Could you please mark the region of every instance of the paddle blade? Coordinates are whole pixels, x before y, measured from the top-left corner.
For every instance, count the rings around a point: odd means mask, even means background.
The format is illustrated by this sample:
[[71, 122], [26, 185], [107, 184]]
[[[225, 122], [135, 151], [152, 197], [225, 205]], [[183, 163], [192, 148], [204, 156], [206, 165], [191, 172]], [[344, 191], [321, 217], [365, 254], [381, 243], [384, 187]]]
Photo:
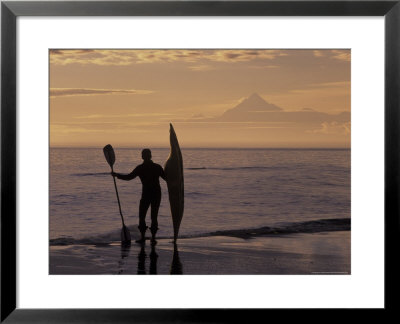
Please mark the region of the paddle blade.
[[104, 154], [105, 158], [110, 166], [110, 167], [114, 167], [113, 166], [115, 162], [115, 154], [113, 148], [110, 144], [107, 144], [103, 149]]
[[131, 243], [131, 237], [129, 229], [125, 226], [123, 226], [121, 230], [121, 240], [122, 244], [126, 245]]

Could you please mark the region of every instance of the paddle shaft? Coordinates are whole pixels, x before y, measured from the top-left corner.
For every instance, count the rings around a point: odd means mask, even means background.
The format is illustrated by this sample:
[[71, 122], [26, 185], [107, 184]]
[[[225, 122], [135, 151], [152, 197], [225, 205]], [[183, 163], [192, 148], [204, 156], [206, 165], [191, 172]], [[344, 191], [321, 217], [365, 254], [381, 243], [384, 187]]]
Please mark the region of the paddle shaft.
[[[119, 196], [116, 183], [115, 177], [113, 175], [113, 179], [116, 193], [119, 209], [120, 214], [122, 222], [123, 227], [125, 227], [124, 221], [121, 208]], [[113, 166], [111, 166], [112, 173], [113, 171], [114, 173], [113, 169]]]

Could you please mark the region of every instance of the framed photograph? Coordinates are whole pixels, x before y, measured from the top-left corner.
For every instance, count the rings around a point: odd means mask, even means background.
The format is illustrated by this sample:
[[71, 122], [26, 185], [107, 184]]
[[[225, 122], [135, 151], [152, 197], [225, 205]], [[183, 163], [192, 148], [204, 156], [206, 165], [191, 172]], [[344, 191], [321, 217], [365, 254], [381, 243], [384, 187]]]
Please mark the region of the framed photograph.
[[396, 1], [252, 1], [128, 1], [124, 2], [4, 1], [1, 6], [2, 54], [1, 155], [2, 159], [1, 238], [1, 321], [10, 322], [196, 322], [232, 322], [274, 309], [369, 309], [394, 310], [393, 294], [398, 286], [393, 259], [399, 236], [398, 195], [399, 24], [400, 4]]
[[[50, 174], [49, 201], [50, 239], [49, 274], [135, 274], [248, 275], [351, 274], [350, 232], [350, 102], [351, 49], [339, 49], [50, 49]], [[139, 89], [126, 89], [130, 83], [143, 86]], [[97, 83], [99, 70], [105, 76]], [[308, 107], [298, 109], [298, 100]], [[319, 246], [316, 252], [308, 251], [312, 246]], [[123, 89], [116, 89], [115, 83], [121, 83]], [[82, 81], [89, 86], [77, 87]], [[137, 256], [133, 265], [131, 255]], [[109, 173], [112, 169], [116, 182]], [[180, 249], [185, 261], [181, 262]]]

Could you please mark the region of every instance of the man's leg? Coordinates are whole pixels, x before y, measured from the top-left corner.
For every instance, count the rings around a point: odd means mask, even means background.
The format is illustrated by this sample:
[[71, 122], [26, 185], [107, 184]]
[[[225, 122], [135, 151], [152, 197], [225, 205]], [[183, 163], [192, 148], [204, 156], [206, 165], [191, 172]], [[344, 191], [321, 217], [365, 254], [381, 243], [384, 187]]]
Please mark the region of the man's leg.
[[158, 231], [158, 219], [157, 221], [158, 214], [161, 198], [161, 194], [160, 194], [155, 197], [154, 198], [151, 203], [151, 226], [150, 228], [152, 236], [152, 242], [155, 243], [156, 241], [155, 239], [157, 231]]
[[139, 211], [139, 225], [138, 227], [141, 234], [141, 239], [137, 241], [140, 242], [144, 242], [145, 240], [145, 233], [147, 228], [145, 219], [147, 211], [150, 205], [150, 200], [143, 198], [140, 200]]

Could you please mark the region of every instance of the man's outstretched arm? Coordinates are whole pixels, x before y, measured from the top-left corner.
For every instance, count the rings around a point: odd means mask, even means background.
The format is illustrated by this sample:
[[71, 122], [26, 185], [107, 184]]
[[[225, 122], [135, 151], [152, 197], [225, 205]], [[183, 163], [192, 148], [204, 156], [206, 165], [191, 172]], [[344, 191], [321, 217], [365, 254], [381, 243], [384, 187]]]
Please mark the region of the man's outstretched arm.
[[131, 173], [124, 175], [119, 173], [113, 172], [112, 171], [112, 175], [116, 177], [121, 180], [125, 180], [128, 181], [133, 179], [137, 177], [138, 176], [137, 172], [137, 168], [135, 168]]

